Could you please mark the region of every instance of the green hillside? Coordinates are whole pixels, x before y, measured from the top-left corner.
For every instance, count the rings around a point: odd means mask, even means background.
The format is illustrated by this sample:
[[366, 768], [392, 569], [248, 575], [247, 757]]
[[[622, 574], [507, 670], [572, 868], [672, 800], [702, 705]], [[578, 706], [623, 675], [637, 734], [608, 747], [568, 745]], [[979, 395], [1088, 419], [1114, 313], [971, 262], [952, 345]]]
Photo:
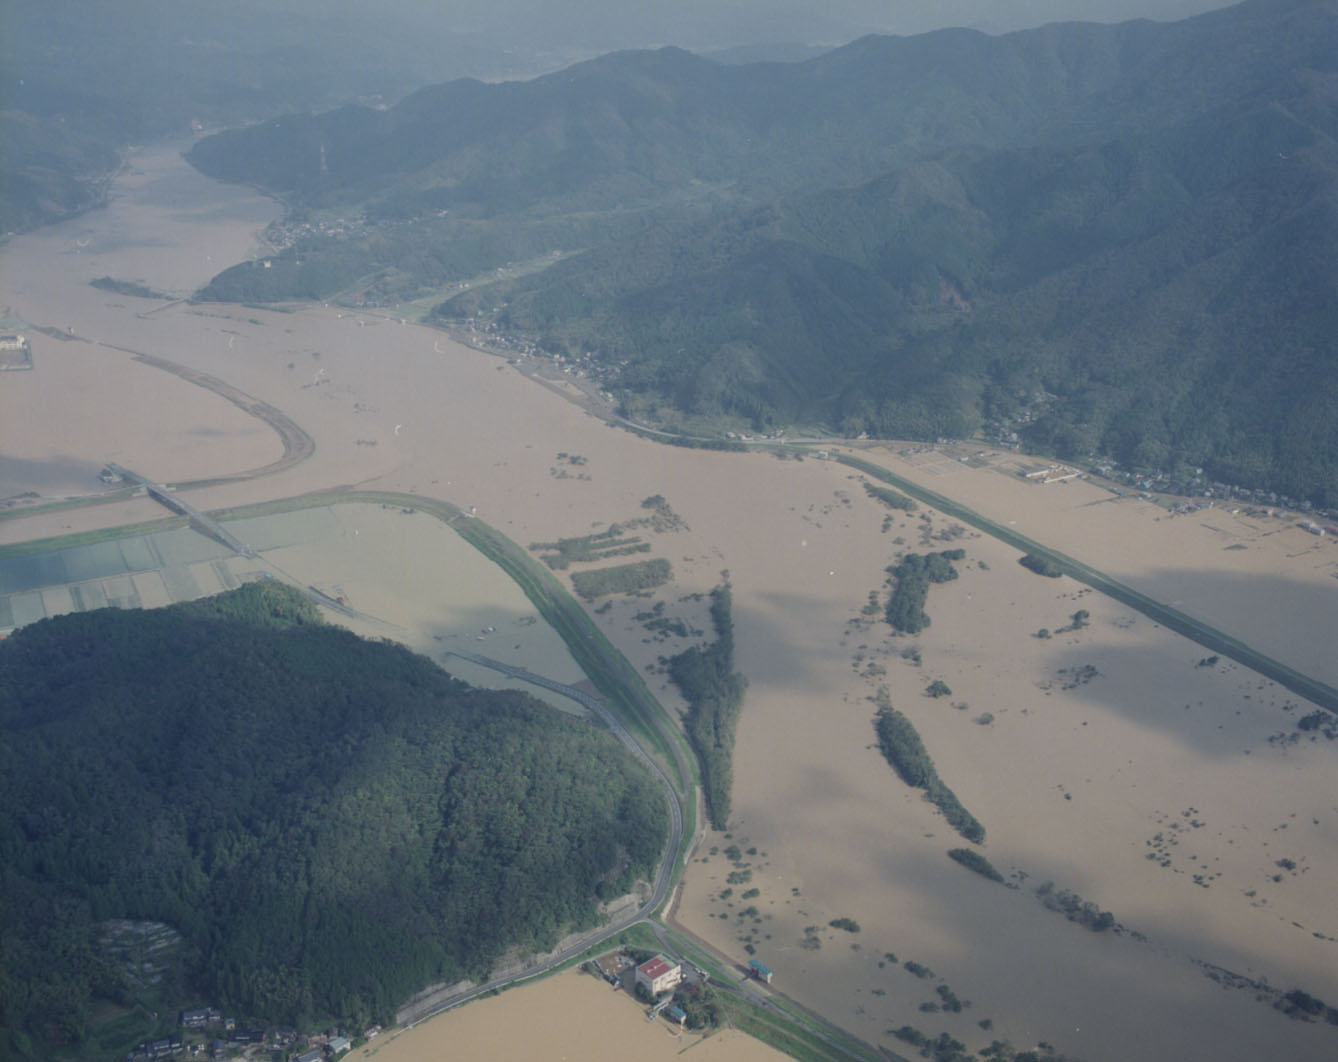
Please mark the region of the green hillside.
[[[23, 628], [0, 646], [0, 872], [4, 893], [0, 1017], [21, 1053], [45, 1058], [55, 1040], [85, 1036], [94, 997], [126, 1003], [145, 992], [98, 944], [99, 927], [111, 918], [162, 921], [182, 935], [186, 957], [175, 999], [207, 999], [256, 1020], [306, 1022], [338, 1018], [351, 1025], [385, 1017], [427, 982], [483, 976], [506, 948], [545, 949], [567, 930], [595, 923], [597, 898], [621, 894], [656, 864], [667, 829], [665, 802], [646, 774], [610, 736], [517, 693], [473, 690], [402, 648], [321, 625], [300, 595], [274, 585], [254, 585], [211, 600], [159, 610], [73, 615]], [[173, 1006], [173, 985], [152, 998]]]
[[[720, 65], [675, 49], [607, 56], [537, 80], [496, 85], [460, 81], [421, 91], [388, 111], [348, 108], [207, 138], [190, 155], [207, 174], [262, 183], [299, 204], [295, 218], [359, 213], [358, 232], [327, 236], [314, 225], [270, 269], [241, 265], [215, 279], [202, 298], [333, 297], [389, 302], [471, 282], [436, 308], [438, 321], [484, 328], [584, 362], [634, 418], [667, 421], [683, 413], [733, 418], [758, 429], [805, 423], [848, 435], [925, 438], [983, 433], [1068, 457], [1108, 456], [1134, 468], [1210, 477], [1328, 504], [1338, 503], [1337, 427], [1338, 337], [1338, 5], [1332, 0], [1256, 0], [1177, 23], [1065, 24], [995, 37], [953, 29], [911, 38], [869, 37], [804, 62]], [[484, 274], [520, 262], [500, 280]]]
[[931, 439], [982, 431], [1076, 459], [1104, 453], [1134, 468], [1203, 467], [1210, 477], [1338, 503], [1338, 425], [1328, 413], [1338, 400], [1338, 154], [1329, 133], [1270, 106], [1253, 113], [1197, 123], [1158, 135], [1079, 148], [952, 152], [853, 188], [792, 199], [720, 222], [664, 228], [608, 244], [525, 278], [456, 296], [437, 310], [442, 319], [483, 316], [505, 331], [539, 336], [545, 348], [571, 354], [592, 349], [606, 366], [604, 381], [636, 416], [655, 401], [692, 413], [741, 417], [757, 430], [814, 422], [842, 434]]

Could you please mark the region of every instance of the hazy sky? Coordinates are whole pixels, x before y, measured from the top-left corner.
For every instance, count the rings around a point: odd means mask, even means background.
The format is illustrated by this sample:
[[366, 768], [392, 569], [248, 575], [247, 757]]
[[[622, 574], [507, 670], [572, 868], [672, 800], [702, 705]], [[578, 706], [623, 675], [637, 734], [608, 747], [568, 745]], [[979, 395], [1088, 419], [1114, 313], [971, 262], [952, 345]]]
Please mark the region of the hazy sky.
[[965, 26], [996, 33], [1062, 20], [1176, 19], [1225, 5], [1216, 0], [235, 0], [0, 0], [0, 105], [30, 106], [41, 89], [45, 111], [66, 106], [57, 98], [117, 94], [117, 106], [171, 112], [170, 102], [186, 92], [194, 109], [216, 97], [219, 105], [207, 111], [215, 120], [250, 118], [245, 95], [254, 88], [253, 110], [323, 107], [350, 98], [395, 98], [419, 86], [467, 75], [489, 79], [532, 77], [614, 50], [674, 45], [704, 53], [752, 45], [765, 46], [750, 57], [805, 54], [764, 48], [776, 45], [837, 46], [869, 33], [912, 35], [947, 26]]
[[[451, 23], [456, 29], [534, 42], [546, 35], [565, 44], [581, 38], [600, 48], [663, 43], [696, 48], [763, 41], [840, 43], [866, 32], [918, 33], [945, 26], [967, 26], [998, 32], [1060, 20], [1116, 21], [1133, 18], [1175, 19], [1226, 5], [1219, 0], [931, 0], [709, 0], [386, 0], [386, 4], [418, 19]], [[366, 9], [365, 0], [331, 0], [326, 6]]]
[[[995, 33], [1062, 20], [1118, 21], [1133, 18], [1174, 19], [1228, 5], [1220, 0], [375, 0], [269, 0], [264, 6], [272, 10], [396, 16], [439, 30], [476, 35], [481, 45], [595, 52], [619, 48], [674, 44], [696, 50], [755, 43], [842, 43], [869, 32], [913, 34], [947, 26], [967, 26]], [[203, 0], [179, 0], [183, 7]], [[131, 0], [104, 0], [113, 4]]]

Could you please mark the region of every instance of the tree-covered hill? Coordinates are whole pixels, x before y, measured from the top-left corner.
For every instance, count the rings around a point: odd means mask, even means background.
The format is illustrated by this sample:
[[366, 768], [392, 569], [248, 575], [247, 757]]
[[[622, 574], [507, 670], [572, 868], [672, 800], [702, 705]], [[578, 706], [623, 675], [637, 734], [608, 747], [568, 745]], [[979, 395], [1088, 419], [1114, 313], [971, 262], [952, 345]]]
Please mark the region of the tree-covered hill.
[[818, 422], [846, 435], [931, 438], [1018, 430], [1029, 443], [1069, 458], [1101, 452], [1139, 469], [1203, 466], [1214, 479], [1259, 485], [1331, 505], [1338, 500], [1338, 428], [1332, 416], [1338, 385], [1338, 121], [1307, 122], [1296, 115], [1338, 105], [1335, 88], [1311, 85], [1289, 103], [1192, 123], [1165, 132], [1083, 147], [952, 151], [859, 186], [790, 199], [727, 219], [660, 227], [602, 246], [531, 276], [458, 295], [438, 309], [442, 318], [485, 317], [503, 331], [536, 335], [549, 351], [593, 351], [610, 366], [605, 385], [626, 393], [631, 413], [658, 399], [688, 412], [749, 418], [759, 428]]
[[1252, 0], [1235, 8], [1171, 24], [1133, 22], [1115, 26], [1067, 23], [994, 37], [970, 30], [943, 30], [914, 37], [870, 36], [804, 62], [722, 65], [677, 49], [613, 53], [531, 81], [488, 84], [467, 78], [424, 89], [386, 110], [352, 106], [317, 114], [296, 115], [204, 139], [189, 153], [193, 165], [215, 177], [252, 182], [313, 205], [413, 198], [422, 206], [502, 212], [544, 204], [601, 209], [705, 186], [723, 186], [756, 199], [798, 189], [851, 184], [950, 146], [1010, 147], [1030, 143], [1100, 142], [1113, 132], [1162, 128], [1275, 91], [1279, 76], [1331, 66], [1332, 4], [1323, 0]]
[[548, 948], [565, 930], [594, 923], [598, 898], [619, 895], [654, 868], [666, 833], [666, 808], [648, 776], [610, 736], [516, 693], [473, 690], [399, 646], [368, 642], [321, 624], [301, 597], [275, 585], [253, 585], [219, 598], [155, 611], [102, 611], [45, 621], [18, 632], [0, 646], [0, 874], [4, 889], [0, 1016], [16, 1042], [42, 1056], [54, 1037], [82, 1036], [94, 994], [124, 1000], [131, 990], [96, 944], [98, 922], [123, 918], [165, 922], [184, 936], [194, 991], [257, 1019], [300, 1021], [334, 1017], [354, 1022], [390, 1015], [397, 1004], [432, 980], [482, 976], [507, 947]]
[[927, 438], [984, 430], [1071, 458], [1102, 454], [1142, 469], [1184, 470], [1331, 504], [1338, 499], [1334, 403], [1338, 390], [1338, 4], [1333, 0], [1254, 0], [1176, 23], [1062, 24], [996, 37], [954, 29], [911, 38], [869, 37], [804, 62], [719, 65], [674, 49], [607, 56], [528, 83], [455, 82], [423, 91], [385, 112], [350, 108], [223, 135], [200, 143], [190, 158], [209, 174], [261, 182], [307, 207], [362, 208], [364, 234], [305, 240], [267, 269], [242, 265], [216, 278], [204, 298], [326, 297], [357, 283], [360, 296], [395, 301], [519, 260], [532, 263], [521, 276], [473, 286], [437, 307], [437, 319], [527, 338], [549, 353], [583, 358], [638, 418], [660, 410], [746, 418], [760, 428], [805, 422], [848, 434]]

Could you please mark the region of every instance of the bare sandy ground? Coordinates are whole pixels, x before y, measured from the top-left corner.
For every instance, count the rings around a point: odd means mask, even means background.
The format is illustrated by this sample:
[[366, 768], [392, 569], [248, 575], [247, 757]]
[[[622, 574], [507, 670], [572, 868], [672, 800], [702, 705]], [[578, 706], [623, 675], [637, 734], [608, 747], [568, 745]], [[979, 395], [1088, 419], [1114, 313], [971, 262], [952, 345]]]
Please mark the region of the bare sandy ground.
[[[708, 836], [681, 889], [680, 920], [741, 961], [746, 941], [776, 973], [776, 986], [870, 1041], [905, 1050], [888, 1031], [906, 1024], [982, 1047], [995, 1037], [1097, 1059], [1333, 1057], [1338, 1029], [1293, 1021], [1270, 1008], [1270, 990], [1296, 988], [1338, 1004], [1338, 922], [1328, 885], [1338, 871], [1338, 801], [1331, 784], [1338, 744], [1297, 739], [1296, 720], [1312, 708], [1234, 665], [1197, 666], [1207, 652], [1067, 580], [1044, 580], [1017, 566], [1017, 552], [931, 515], [887, 516], [848, 469], [829, 462], [685, 451], [645, 443], [590, 418], [506, 365], [394, 318], [319, 307], [292, 314], [228, 307], [170, 307], [143, 319], [70, 273], [71, 226], [19, 238], [0, 252], [1, 299], [31, 323], [72, 323], [79, 334], [191, 364], [283, 409], [317, 439], [313, 458], [276, 476], [192, 493], [205, 509], [355, 483], [425, 494], [467, 506], [522, 544], [584, 533], [645, 514], [640, 501], [661, 493], [688, 527], [648, 537], [676, 574], [659, 595], [669, 615], [706, 629], [704, 593], [728, 571], [734, 589], [737, 665], [751, 682], [736, 749], [732, 836]], [[1007, 469], [969, 469], [947, 457], [885, 453], [885, 463], [1265, 649], [1283, 661], [1333, 683], [1332, 630], [1338, 614], [1337, 548], [1278, 521], [1255, 522], [1219, 512], [1171, 519], [1141, 501], [1109, 502], [1090, 484], [1027, 485]], [[872, 695], [880, 689], [917, 724], [943, 778], [989, 830], [985, 852], [1010, 883], [995, 885], [946, 859], [961, 842], [937, 813], [897, 779], [874, 746]], [[912, 641], [860, 614], [901, 549], [966, 548], [960, 578], [931, 591], [931, 628]], [[657, 661], [689, 643], [651, 633], [637, 617], [650, 600], [616, 601], [600, 620], [673, 710], [680, 706]], [[12, 541], [154, 515], [140, 502], [0, 522], [0, 540]], [[176, 263], [204, 262], [196, 228], [146, 200], [122, 204]], [[1034, 888], [1046, 880], [1112, 912], [1123, 930], [1096, 934], [1043, 907]], [[153, 452], [165, 439], [153, 422], [115, 418], [101, 429], [130, 452]], [[126, 274], [114, 250], [85, 263], [95, 235], [79, 259], [91, 276]], [[1086, 628], [1037, 639], [1041, 626], [1058, 632], [1079, 608], [1091, 612]], [[1202, 964], [1225, 968], [1259, 987], [1223, 987]], [[524, 1013], [530, 988], [485, 1003]], [[179, 283], [201, 282], [209, 271], [173, 267]], [[137, 276], [152, 286], [166, 282], [146, 259]], [[923, 694], [934, 678], [953, 690], [937, 700]], [[149, 155], [140, 166], [171, 172], [170, 159]], [[101, 462], [73, 438], [70, 459]], [[437, 590], [425, 588], [418, 611], [430, 615]], [[838, 917], [856, 920], [858, 934], [829, 926]], [[934, 972], [921, 979], [905, 968], [908, 959]], [[578, 470], [557, 454], [585, 456]], [[737, 842], [741, 866], [724, 856]]]
[[462, 1058], [507, 1062], [524, 1058], [594, 1062], [617, 1062], [629, 1058], [655, 1062], [673, 1060], [687, 1050], [690, 1058], [738, 1062], [764, 1062], [784, 1055], [734, 1030], [725, 1030], [704, 1039], [663, 1019], [647, 1022], [644, 1007], [587, 973], [569, 971], [538, 983], [477, 1002], [391, 1037], [372, 1039], [367, 1048], [377, 1062], [430, 1062]]

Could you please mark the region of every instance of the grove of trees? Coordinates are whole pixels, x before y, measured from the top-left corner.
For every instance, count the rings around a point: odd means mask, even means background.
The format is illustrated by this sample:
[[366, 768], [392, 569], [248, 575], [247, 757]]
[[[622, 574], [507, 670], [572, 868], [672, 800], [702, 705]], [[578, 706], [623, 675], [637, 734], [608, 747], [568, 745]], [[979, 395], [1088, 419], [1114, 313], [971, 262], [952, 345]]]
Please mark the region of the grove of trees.
[[880, 694], [880, 705], [874, 722], [881, 752], [907, 785], [925, 790], [927, 797], [943, 814], [949, 823], [966, 839], [978, 844], [984, 842], [985, 828], [960, 802], [954, 793], [940, 778], [929, 754], [912, 722], [902, 713], [894, 709], [884, 694]]
[[98, 925], [113, 918], [163, 921], [183, 936], [191, 991], [246, 1017], [299, 1024], [332, 1015], [353, 1022], [390, 1019], [399, 1003], [431, 981], [483, 977], [507, 948], [546, 950], [569, 930], [597, 924], [599, 900], [621, 894], [653, 871], [667, 832], [667, 808], [648, 774], [612, 737], [520, 693], [472, 689], [406, 649], [325, 626], [299, 593], [260, 582], [212, 599], [150, 611], [105, 610], [38, 622], [0, 644], [0, 884], [6, 901], [0, 911], [0, 1035], [44, 1057], [56, 1039], [77, 1042], [86, 1032], [94, 998], [127, 999], [132, 985], [98, 945]]
[[886, 620], [899, 632], [911, 634], [918, 633], [931, 624], [930, 618], [924, 610], [930, 586], [935, 583], [942, 583], [958, 578], [958, 573], [952, 562], [960, 560], [966, 555], [961, 548], [923, 555], [911, 553], [904, 556], [900, 562], [889, 569], [895, 580], [893, 592], [886, 609]]

